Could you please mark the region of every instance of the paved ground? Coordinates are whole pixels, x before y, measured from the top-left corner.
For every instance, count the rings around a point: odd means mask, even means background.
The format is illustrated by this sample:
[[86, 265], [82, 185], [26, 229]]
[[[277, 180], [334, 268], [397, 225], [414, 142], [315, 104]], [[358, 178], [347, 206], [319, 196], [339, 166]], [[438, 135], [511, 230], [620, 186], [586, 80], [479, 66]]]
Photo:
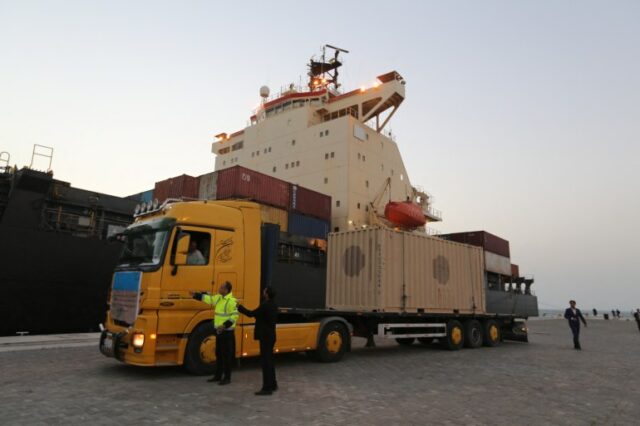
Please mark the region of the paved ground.
[[634, 322], [624, 321], [592, 321], [583, 334], [583, 352], [573, 351], [569, 329], [563, 320], [530, 321], [531, 344], [506, 343], [501, 347], [449, 352], [433, 347], [401, 347], [388, 342], [374, 349], [364, 348], [364, 341], [358, 340], [352, 353], [339, 364], [319, 364], [311, 361], [303, 354], [278, 357], [278, 377], [281, 389], [274, 397], [255, 397], [252, 392], [259, 387], [260, 371], [256, 361], [247, 361], [235, 372], [232, 385], [223, 387], [206, 383], [204, 378], [187, 375], [181, 368], [144, 369], [126, 366], [99, 354], [96, 346], [0, 352], [0, 424], [134, 424], [170, 423], [175, 424], [270, 424], [339, 425], [343, 424], [400, 425], [416, 424], [469, 425], [623, 425], [638, 424], [640, 416], [640, 335]]

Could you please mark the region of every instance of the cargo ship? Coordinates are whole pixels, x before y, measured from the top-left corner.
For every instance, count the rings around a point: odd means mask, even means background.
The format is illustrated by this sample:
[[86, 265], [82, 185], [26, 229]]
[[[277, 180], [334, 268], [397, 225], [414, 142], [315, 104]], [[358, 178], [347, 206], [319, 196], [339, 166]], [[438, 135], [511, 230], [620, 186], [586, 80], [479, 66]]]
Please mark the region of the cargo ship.
[[[293, 86], [271, 99], [268, 87], [260, 88], [261, 106], [250, 116], [250, 125], [241, 131], [218, 134], [211, 150], [216, 154], [214, 171], [198, 177], [183, 175], [156, 183], [152, 201], [141, 202], [134, 211], [136, 221], [121, 234], [125, 249], [114, 273], [111, 301], [98, 347], [103, 354], [139, 366], [184, 365], [191, 373], [204, 374], [213, 371], [215, 359], [211, 307], [191, 297], [195, 293], [214, 293], [221, 284], [228, 283], [241, 304], [256, 307], [266, 285], [276, 289], [279, 311], [275, 352], [307, 352], [326, 362], [337, 362], [350, 350], [353, 337], [366, 338], [369, 345], [375, 345], [374, 337], [394, 339], [401, 345], [438, 343], [448, 350], [497, 346], [504, 340], [528, 341], [525, 319], [537, 315], [537, 299], [531, 291], [532, 279], [519, 278], [519, 268], [511, 263], [509, 242], [485, 231], [429, 236], [426, 224], [442, 219], [429, 194], [410, 183], [395, 141], [383, 130], [405, 97], [405, 81], [396, 70], [379, 76], [373, 86], [342, 93], [338, 79], [341, 49], [326, 45], [321, 58], [309, 62], [309, 82], [304, 90]], [[241, 315], [235, 327], [236, 358], [258, 355], [260, 348], [253, 338], [254, 320]], [[188, 256], [198, 251], [202, 261], [190, 263]], [[333, 50], [333, 57], [327, 60], [327, 49]]]
[[14, 335], [18, 333], [62, 333], [96, 331], [105, 313], [107, 297], [113, 270], [121, 251], [121, 245], [110, 241], [110, 237], [124, 230], [133, 220], [133, 212], [137, 201], [72, 187], [70, 183], [55, 179], [51, 171], [40, 171], [29, 168], [18, 169], [9, 165], [9, 156], [3, 152], [0, 169], [0, 255], [2, 270], [0, 277], [0, 335]]

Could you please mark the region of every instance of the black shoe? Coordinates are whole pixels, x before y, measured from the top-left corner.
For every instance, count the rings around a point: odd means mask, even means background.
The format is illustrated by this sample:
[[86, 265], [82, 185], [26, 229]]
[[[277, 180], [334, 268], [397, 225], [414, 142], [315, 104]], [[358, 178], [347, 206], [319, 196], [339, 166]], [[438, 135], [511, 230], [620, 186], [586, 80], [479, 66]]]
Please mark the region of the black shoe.
[[214, 377], [211, 378], [206, 381], [208, 382], [218, 382], [222, 379], [219, 377], [214, 376]]
[[276, 385], [272, 390], [273, 392], [278, 391], [278, 386]]
[[227, 385], [231, 383], [230, 379], [221, 379], [223, 380], [219, 381], [218, 385]]
[[270, 390], [261, 390], [259, 391], [254, 393], [255, 395], [260, 396], [272, 395], [272, 391]]

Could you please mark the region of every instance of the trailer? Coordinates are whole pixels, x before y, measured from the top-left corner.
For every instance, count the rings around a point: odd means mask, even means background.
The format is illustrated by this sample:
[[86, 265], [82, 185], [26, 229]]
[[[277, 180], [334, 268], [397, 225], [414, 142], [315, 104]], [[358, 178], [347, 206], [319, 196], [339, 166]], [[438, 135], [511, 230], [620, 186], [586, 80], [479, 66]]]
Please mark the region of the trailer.
[[[279, 307], [275, 352], [309, 352], [322, 362], [337, 362], [350, 350], [352, 337], [363, 337], [372, 346], [375, 337], [393, 339], [401, 345], [438, 343], [448, 350], [499, 345], [503, 339], [527, 340], [526, 327], [522, 321], [528, 312], [491, 312], [486, 309], [488, 286], [482, 251], [476, 247], [427, 236], [386, 229], [371, 229], [329, 234], [328, 244], [320, 239], [283, 232], [277, 223], [265, 223], [259, 203], [229, 200], [166, 203], [161, 206], [146, 205], [133, 224], [119, 237], [124, 243], [123, 255], [114, 273], [109, 307], [100, 340], [100, 352], [126, 363], [140, 366], [183, 365], [192, 373], [211, 374], [215, 364], [213, 313], [211, 307], [191, 297], [191, 291], [214, 293], [220, 283], [229, 282], [239, 302], [248, 307], [257, 307], [262, 288], [268, 285], [276, 288]], [[253, 357], [259, 355], [259, 345], [253, 338], [254, 320], [241, 315], [236, 326], [236, 358]], [[193, 240], [207, 261], [201, 265], [187, 265], [186, 251]]]

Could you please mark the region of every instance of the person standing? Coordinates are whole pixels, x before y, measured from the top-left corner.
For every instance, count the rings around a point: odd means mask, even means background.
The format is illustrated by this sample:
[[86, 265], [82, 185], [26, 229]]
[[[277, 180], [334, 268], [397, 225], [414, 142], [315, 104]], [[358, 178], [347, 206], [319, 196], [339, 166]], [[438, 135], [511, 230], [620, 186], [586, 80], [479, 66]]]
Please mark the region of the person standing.
[[254, 339], [260, 341], [260, 357], [262, 369], [263, 382], [262, 389], [254, 394], [257, 395], [270, 395], [278, 389], [276, 378], [273, 352], [276, 339], [276, 324], [278, 312], [278, 308], [274, 299], [276, 294], [272, 287], [266, 287], [263, 291], [261, 304], [254, 310], [250, 310], [241, 305], [238, 306], [239, 312], [249, 317], [255, 318]]
[[633, 314], [639, 330], [640, 332], [640, 307], [638, 310], [637, 308], [634, 314]]
[[228, 385], [231, 381], [231, 370], [232, 364], [235, 358], [235, 328], [238, 318], [237, 299], [233, 296], [231, 283], [225, 282], [219, 287], [218, 294], [214, 295], [197, 292], [193, 293], [193, 298], [213, 306], [214, 308], [214, 317], [213, 321], [216, 332], [216, 346], [215, 350], [216, 360], [216, 370], [214, 376], [206, 381], [211, 382], [218, 382], [219, 385]]
[[565, 310], [564, 318], [568, 320], [573, 336], [574, 349], [581, 350], [581, 346], [579, 341], [580, 327], [580, 320], [587, 328], [587, 324], [580, 310], [576, 307], [576, 303], [574, 300], [570, 300], [570, 307]]

